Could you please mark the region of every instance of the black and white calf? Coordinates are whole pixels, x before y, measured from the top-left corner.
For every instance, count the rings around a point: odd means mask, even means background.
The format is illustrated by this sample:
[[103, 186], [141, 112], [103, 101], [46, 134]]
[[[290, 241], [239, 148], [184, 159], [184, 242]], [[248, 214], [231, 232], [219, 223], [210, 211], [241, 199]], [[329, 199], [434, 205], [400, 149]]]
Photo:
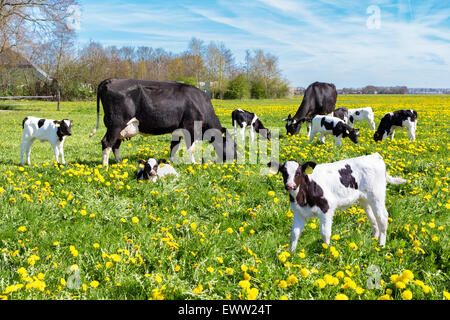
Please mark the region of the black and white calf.
[[329, 116], [324, 116], [318, 115], [313, 118], [309, 141], [312, 142], [316, 134], [320, 134], [320, 141], [325, 144], [325, 135], [333, 135], [335, 138], [335, 142], [338, 146], [342, 145], [341, 138], [349, 137], [349, 139], [355, 143], [359, 143], [358, 142], [359, 129], [353, 129], [342, 120], [338, 118]]
[[157, 161], [153, 158], [151, 158], [146, 161], [142, 160], [138, 160], [138, 165], [139, 167], [137, 173], [137, 180], [147, 180], [151, 179], [154, 183], [158, 178], [162, 178], [169, 175], [173, 175], [178, 178], [178, 174], [176, 171], [171, 165], [167, 164], [165, 159], [161, 159]]
[[372, 130], [375, 130], [374, 113], [373, 109], [370, 107], [363, 107], [365, 108], [349, 109], [348, 110], [348, 119], [347, 124], [348, 124], [353, 128], [355, 122], [366, 121], [368, 121], [370, 126]]
[[406, 128], [408, 133], [408, 137], [410, 141], [415, 141], [415, 135], [417, 124], [417, 112], [414, 110], [400, 110], [388, 113], [383, 116], [377, 130], [374, 135], [374, 139], [376, 142], [380, 141], [389, 136], [392, 141], [394, 136], [395, 129], [400, 128]]
[[285, 188], [289, 193], [291, 209], [294, 214], [294, 218], [291, 236], [290, 250], [294, 253], [300, 235], [308, 218], [317, 216], [320, 220], [320, 231], [324, 242], [329, 245], [332, 232], [332, 220], [336, 209], [348, 207], [358, 202], [362, 205], [371, 224], [372, 236], [377, 237], [380, 245], [385, 246], [388, 221], [388, 213], [385, 206], [386, 190], [386, 183], [399, 184], [406, 182], [403, 178], [392, 178], [386, 171], [385, 163], [380, 154], [376, 153], [371, 155], [347, 159], [332, 163], [318, 164], [310, 161], [300, 165], [297, 161], [291, 160], [281, 165], [275, 162], [269, 162], [268, 166], [282, 173], [284, 181]]
[[240, 132], [242, 141], [244, 141], [245, 137], [245, 130], [248, 126], [250, 129], [250, 133], [251, 141], [254, 141], [254, 133], [257, 132], [263, 137], [270, 140], [271, 137], [270, 132], [267, 128], [266, 129], [256, 114], [241, 109], [237, 109], [232, 112], [232, 120], [234, 132], [235, 136], [237, 133], [237, 126], [241, 127], [240, 128]]
[[22, 141], [20, 147], [20, 151], [21, 155], [19, 164], [24, 165], [24, 155], [26, 155], [27, 164], [30, 165], [30, 159], [31, 147], [35, 140], [38, 140], [42, 142], [49, 141], [52, 146], [56, 160], [59, 164], [59, 156], [61, 156], [61, 163], [65, 164], [63, 145], [66, 137], [71, 135], [72, 120], [64, 119], [60, 121], [56, 120], [39, 118], [31, 116], [27, 116], [22, 123], [23, 128]]

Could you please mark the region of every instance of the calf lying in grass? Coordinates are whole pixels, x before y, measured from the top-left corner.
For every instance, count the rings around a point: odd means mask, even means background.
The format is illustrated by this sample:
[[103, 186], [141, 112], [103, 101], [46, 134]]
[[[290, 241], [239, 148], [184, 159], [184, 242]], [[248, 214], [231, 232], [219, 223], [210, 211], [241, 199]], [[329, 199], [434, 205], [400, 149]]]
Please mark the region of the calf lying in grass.
[[23, 156], [26, 155], [27, 164], [30, 165], [30, 161], [31, 147], [35, 140], [40, 140], [41, 142], [48, 141], [52, 146], [57, 163], [60, 155], [62, 164], [65, 164], [63, 147], [66, 136], [70, 136], [71, 132], [72, 120], [64, 119], [60, 121], [56, 120], [46, 119], [29, 116], [22, 121], [23, 130], [22, 141], [20, 147], [20, 164], [24, 165]]
[[323, 240], [326, 244], [330, 243], [332, 220], [336, 209], [350, 206], [358, 201], [362, 205], [371, 224], [372, 236], [377, 237], [381, 246], [385, 246], [388, 218], [388, 213], [385, 206], [386, 190], [386, 183], [399, 184], [406, 182], [403, 178], [392, 178], [386, 171], [385, 163], [380, 154], [376, 153], [371, 155], [347, 159], [332, 163], [318, 164], [311, 162], [300, 164], [293, 160], [288, 161], [281, 165], [275, 162], [269, 162], [268, 166], [277, 170], [282, 173], [286, 189], [289, 193], [291, 207], [294, 217], [291, 237], [290, 250], [294, 253], [300, 235], [305, 224], [306, 219], [315, 216], [320, 219], [320, 229]]
[[142, 160], [138, 161], [139, 168], [137, 172], [137, 180], [147, 180], [151, 179], [154, 183], [158, 178], [162, 178], [168, 175], [173, 175], [177, 177], [179, 175], [174, 168], [170, 164], [166, 164], [166, 160], [162, 159], [157, 161], [151, 158], [146, 161]]
[[309, 140], [311, 144], [316, 134], [320, 134], [320, 141], [324, 144], [326, 135], [333, 135], [335, 139], [335, 144], [338, 146], [342, 145], [341, 138], [349, 137], [350, 140], [355, 143], [359, 143], [358, 142], [359, 129], [353, 129], [342, 120], [336, 117], [329, 116], [317, 115], [312, 120], [312, 125]]

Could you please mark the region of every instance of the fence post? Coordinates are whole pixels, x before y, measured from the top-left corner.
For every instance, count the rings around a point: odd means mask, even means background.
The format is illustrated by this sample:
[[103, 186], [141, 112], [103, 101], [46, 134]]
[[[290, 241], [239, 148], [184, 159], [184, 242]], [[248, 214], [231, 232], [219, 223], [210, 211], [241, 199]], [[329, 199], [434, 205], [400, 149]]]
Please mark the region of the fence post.
[[57, 111], [60, 111], [60, 89], [58, 84], [57, 93]]

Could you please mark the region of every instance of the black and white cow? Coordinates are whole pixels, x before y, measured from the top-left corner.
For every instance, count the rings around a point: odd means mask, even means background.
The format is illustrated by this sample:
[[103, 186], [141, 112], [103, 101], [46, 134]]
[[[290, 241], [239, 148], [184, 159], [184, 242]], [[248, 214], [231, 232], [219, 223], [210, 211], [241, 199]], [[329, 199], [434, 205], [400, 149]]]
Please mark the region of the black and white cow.
[[128, 79], [108, 79], [101, 82], [98, 87], [97, 98], [97, 126], [90, 135], [90, 137], [95, 133], [99, 126], [100, 99], [104, 110], [104, 123], [107, 129], [106, 133], [102, 140], [102, 148], [103, 152], [102, 163], [108, 165], [110, 151], [113, 150], [116, 160], [121, 163], [120, 147], [122, 140], [133, 137], [138, 134], [147, 135], [159, 135], [172, 133], [171, 152], [170, 158], [172, 161], [181, 141], [181, 137], [184, 138], [192, 162], [194, 162], [193, 153], [193, 146], [196, 140], [206, 139], [213, 144], [219, 162], [236, 159], [236, 152], [235, 143], [227, 131], [221, 124], [207, 95], [198, 88], [185, 84], [173, 82], [163, 82]]
[[242, 142], [245, 140], [245, 130], [247, 127], [250, 128], [250, 133], [251, 141], [254, 141], [254, 133], [257, 132], [263, 137], [270, 140], [271, 137], [270, 132], [263, 124], [256, 114], [241, 109], [237, 109], [232, 112], [232, 122], [235, 136], [237, 133], [237, 128], [239, 125]]
[[311, 144], [316, 134], [319, 134], [321, 143], [325, 143], [325, 135], [333, 135], [335, 139], [335, 144], [339, 146], [342, 145], [341, 138], [345, 138], [348, 137], [353, 143], [358, 143], [359, 129], [353, 129], [342, 120], [335, 117], [318, 115], [313, 118], [311, 131], [309, 140]]
[[308, 218], [317, 216], [320, 220], [320, 231], [324, 242], [329, 245], [332, 232], [332, 221], [336, 209], [349, 207], [359, 201], [364, 209], [371, 224], [372, 236], [377, 237], [380, 245], [385, 246], [388, 221], [388, 213], [385, 206], [386, 190], [386, 184], [400, 184], [406, 182], [403, 178], [393, 178], [387, 173], [385, 163], [380, 154], [375, 153], [370, 155], [347, 159], [332, 163], [318, 164], [311, 162], [300, 164], [294, 160], [287, 161], [282, 165], [275, 162], [269, 162], [268, 166], [282, 173], [285, 187], [289, 194], [291, 209], [294, 214], [294, 218], [291, 235], [290, 251], [294, 252], [300, 235]]
[[370, 107], [363, 107], [365, 108], [348, 109], [348, 119], [347, 124], [349, 124], [353, 129], [355, 121], [356, 122], [365, 121], [368, 121], [370, 126], [372, 130], [375, 130], [374, 113], [373, 109]]
[[374, 139], [376, 142], [380, 141], [389, 136], [392, 141], [394, 136], [395, 129], [400, 128], [406, 128], [408, 133], [408, 137], [410, 141], [415, 141], [415, 135], [417, 124], [417, 112], [414, 110], [399, 110], [392, 112], [388, 113], [383, 116], [377, 130], [374, 135]]
[[149, 180], [151, 179], [153, 183], [159, 178], [163, 178], [169, 175], [174, 175], [172, 176], [178, 177], [178, 173], [176, 171], [172, 166], [167, 163], [165, 159], [161, 159], [157, 161], [153, 158], [150, 158], [146, 161], [142, 160], [138, 160], [138, 169], [136, 177], [138, 181], [143, 180]]
[[40, 118], [31, 116], [27, 116], [22, 123], [23, 130], [22, 139], [20, 147], [20, 164], [24, 165], [24, 155], [26, 155], [27, 164], [30, 165], [30, 157], [32, 144], [37, 140], [42, 142], [47, 141], [50, 143], [53, 149], [56, 161], [59, 163], [59, 156], [61, 156], [61, 163], [65, 164], [63, 145], [66, 137], [71, 135], [72, 120], [64, 119], [60, 121], [56, 120]]
[[317, 115], [324, 115], [329, 114], [334, 111], [337, 98], [337, 91], [334, 84], [318, 82], [313, 82], [306, 90], [303, 99], [294, 117], [292, 117], [290, 113], [287, 118], [286, 118], [281, 121], [287, 121], [286, 126], [287, 134], [292, 134], [290, 135], [298, 134], [301, 128], [301, 124], [306, 121], [307, 123], [307, 131], [309, 137], [310, 125], [311, 120]]

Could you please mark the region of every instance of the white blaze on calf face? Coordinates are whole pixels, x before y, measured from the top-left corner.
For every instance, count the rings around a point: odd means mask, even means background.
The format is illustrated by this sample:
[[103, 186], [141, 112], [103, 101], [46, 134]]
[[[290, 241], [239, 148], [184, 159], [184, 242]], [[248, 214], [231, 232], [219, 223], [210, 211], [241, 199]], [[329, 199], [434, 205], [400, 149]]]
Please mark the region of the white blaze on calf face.
[[295, 180], [296, 173], [300, 166], [298, 162], [294, 161], [288, 161], [284, 164], [285, 174], [283, 171], [283, 176], [286, 189], [289, 189], [289, 191], [297, 191], [298, 187], [295, 183], [294, 178]]

